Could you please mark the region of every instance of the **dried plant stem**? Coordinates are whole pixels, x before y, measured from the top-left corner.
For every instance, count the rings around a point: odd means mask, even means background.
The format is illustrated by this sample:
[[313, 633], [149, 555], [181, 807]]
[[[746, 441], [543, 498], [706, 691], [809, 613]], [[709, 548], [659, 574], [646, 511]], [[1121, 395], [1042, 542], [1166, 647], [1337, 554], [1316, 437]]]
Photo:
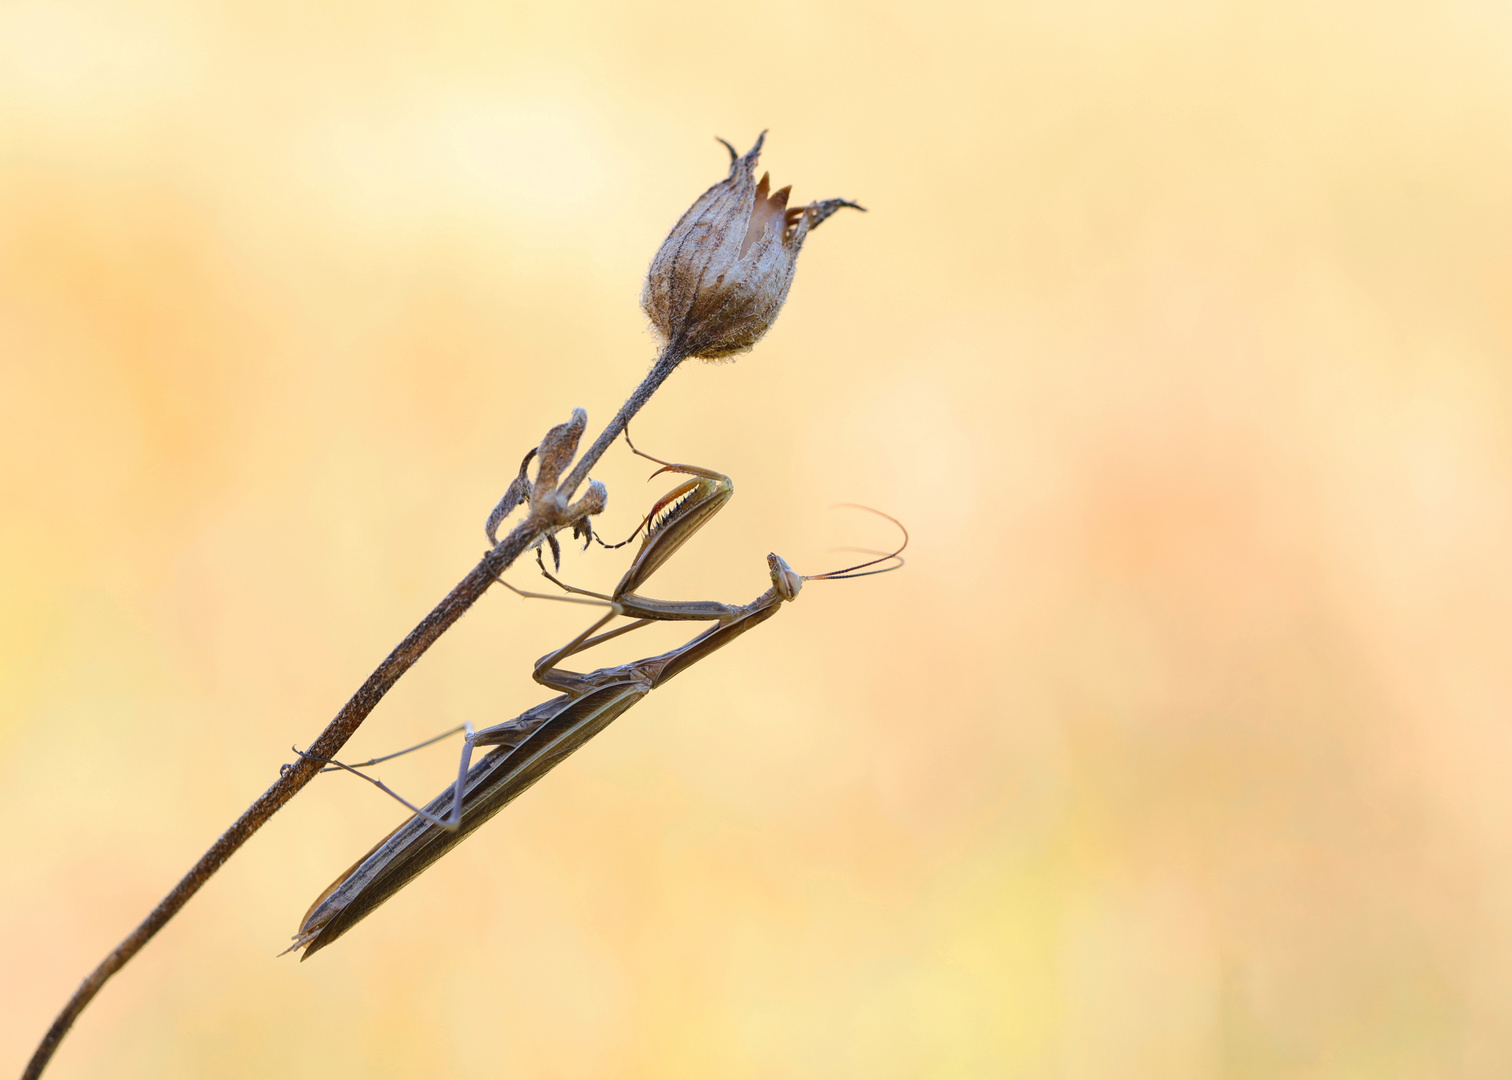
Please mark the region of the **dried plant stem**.
[[588, 450], [583, 454], [566, 481], [561, 485], [560, 494], [567, 499], [582, 484], [591, 468], [626, 427], [629, 421], [650, 398], [687, 354], [679, 348], [669, 346], [658, 358], [650, 371]]
[[[333, 758], [400, 677], [483, 595], [497, 575], [548, 534], [569, 523], [534, 511], [502, 539], [381, 663], [310, 746], [309, 754], [283, 770], [278, 780], [232, 824], [144, 920], [85, 979], [49, 1028], [23, 1073], [23, 1080], [39, 1079], [65, 1034], [103, 985], [151, 939], [252, 834], [320, 772], [319, 759]], [[556, 491], [564, 506], [598, 459], [687, 354], [671, 346], [659, 356], [652, 369]]]

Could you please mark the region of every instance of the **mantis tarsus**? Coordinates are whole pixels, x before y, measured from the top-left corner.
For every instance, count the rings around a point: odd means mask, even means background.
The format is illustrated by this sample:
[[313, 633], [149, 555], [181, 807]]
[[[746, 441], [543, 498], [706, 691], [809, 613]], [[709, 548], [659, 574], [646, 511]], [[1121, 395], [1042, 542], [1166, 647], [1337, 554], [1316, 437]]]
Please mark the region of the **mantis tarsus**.
[[[734, 495], [730, 478], [713, 470], [664, 462], [635, 450], [669, 471], [690, 476], [660, 500], [643, 523], [647, 532], [634, 561], [611, 595], [596, 594], [562, 583], [540, 566], [547, 578], [576, 597], [529, 593], [505, 584], [519, 595], [606, 605], [610, 611], [565, 646], [536, 661], [533, 678], [563, 694], [527, 710], [513, 720], [475, 731], [468, 727], [456, 782], [400, 826], [325, 890], [307, 912], [291, 948], [304, 947], [303, 959], [331, 943], [657, 686], [776, 614], [784, 602], [795, 598], [805, 581], [863, 576], [898, 568], [908, 535], [895, 551], [851, 567], [816, 575], [800, 576], [777, 554], [767, 555], [772, 587], [746, 605], [655, 600], [637, 595], [638, 588]], [[558, 668], [568, 657], [652, 622], [669, 620], [714, 621], [714, 625], [681, 646], [656, 656], [583, 674]], [[621, 614], [635, 619], [622, 627], [599, 634], [604, 625]], [[475, 765], [471, 765], [473, 748], [494, 747]]]

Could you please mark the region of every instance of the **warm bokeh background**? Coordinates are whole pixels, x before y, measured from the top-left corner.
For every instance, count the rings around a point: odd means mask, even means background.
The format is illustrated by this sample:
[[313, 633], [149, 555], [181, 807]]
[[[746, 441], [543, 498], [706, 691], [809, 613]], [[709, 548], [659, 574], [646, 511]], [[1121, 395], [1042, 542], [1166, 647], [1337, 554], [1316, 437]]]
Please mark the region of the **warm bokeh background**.
[[[786, 313], [753, 355], [680, 371], [635, 426], [648, 450], [730, 471], [740, 495], [657, 583], [657, 595], [747, 600], [763, 590], [768, 549], [811, 571], [835, 565], [834, 545], [887, 543], [886, 526], [830, 504], [865, 501], [905, 519], [914, 541], [904, 573], [810, 588], [791, 611], [659, 692], [352, 934], [308, 964], [274, 959], [313, 895], [403, 814], [357, 781], [323, 779], [275, 819], [97, 1001], [61, 1049], [55, 1077], [897, 1078], [1506, 1077], [1512, 1067], [1512, 15], [1506, 3], [860, 3], [775, 8], [501, 2], [230, 5], [14, 0], [0, 9], [0, 1075], [14, 1075], [64, 998], [482, 551], [481, 522], [528, 446], [580, 404], [598, 429], [654, 354], [636, 299], [649, 255], [686, 204], [726, 169], [716, 133], [743, 145], [770, 126], [765, 164], [802, 199], [848, 195], [872, 211], [835, 217], [808, 244]], [[348, 748], [353, 757], [395, 748], [465, 719], [496, 723], [541, 698], [527, 665], [583, 625], [583, 609], [522, 601], [496, 590], [404, 681]], [[612, 485], [606, 532], [624, 533], [664, 485], [620, 451], [597, 472]], [[429, 797], [454, 767], [449, 749], [392, 768], [402, 789]], [[570, 561], [578, 581], [612, 584], [627, 552]]]

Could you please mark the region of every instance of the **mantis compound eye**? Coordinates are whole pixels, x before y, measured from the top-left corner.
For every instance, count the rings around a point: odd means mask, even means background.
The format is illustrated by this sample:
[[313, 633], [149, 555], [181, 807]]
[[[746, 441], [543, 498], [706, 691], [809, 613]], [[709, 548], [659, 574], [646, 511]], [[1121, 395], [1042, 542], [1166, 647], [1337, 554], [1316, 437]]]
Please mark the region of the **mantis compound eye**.
[[802, 587], [804, 579], [799, 575], [779, 556], [771, 552], [767, 558], [773, 586], [784, 601], [791, 601], [797, 596]]

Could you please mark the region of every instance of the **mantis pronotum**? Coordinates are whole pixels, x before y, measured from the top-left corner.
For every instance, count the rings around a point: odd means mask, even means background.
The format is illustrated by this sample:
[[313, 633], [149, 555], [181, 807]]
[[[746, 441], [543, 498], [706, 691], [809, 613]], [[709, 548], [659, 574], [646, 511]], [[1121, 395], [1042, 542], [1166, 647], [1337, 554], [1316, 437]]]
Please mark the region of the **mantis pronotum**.
[[[730, 478], [709, 469], [666, 463], [635, 450], [671, 471], [690, 476], [655, 505], [643, 524], [647, 533], [631, 566], [609, 597], [563, 584], [540, 567], [553, 582], [577, 597], [550, 596], [509, 588], [524, 596], [602, 604], [610, 611], [566, 645], [535, 662], [535, 681], [564, 692], [510, 721], [475, 731], [468, 726], [456, 782], [384, 839], [319, 896], [305, 916], [292, 948], [305, 947], [303, 958], [330, 944], [545, 774], [662, 683], [777, 613], [783, 602], [794, 599], [805, 581], [863, 576], [897, 568], [907, 537], [897, 550], [864, 563], [823, 574], [800, 576], [777, 554], [767, 555], [772, 587], [747, 605], [653, 600], [634, 592], [734, 495]], [[716, 624], [679, 647], [659, 655], [583, 674], [562, 670], [557, 665], [578, 652], [648, 624], [667, 620], [712, 621]], [[610, 632], [597, 632], [619, 614], [636, 620]], [[469, 765], [476, 746], [494, 747], [475, 765]]]

